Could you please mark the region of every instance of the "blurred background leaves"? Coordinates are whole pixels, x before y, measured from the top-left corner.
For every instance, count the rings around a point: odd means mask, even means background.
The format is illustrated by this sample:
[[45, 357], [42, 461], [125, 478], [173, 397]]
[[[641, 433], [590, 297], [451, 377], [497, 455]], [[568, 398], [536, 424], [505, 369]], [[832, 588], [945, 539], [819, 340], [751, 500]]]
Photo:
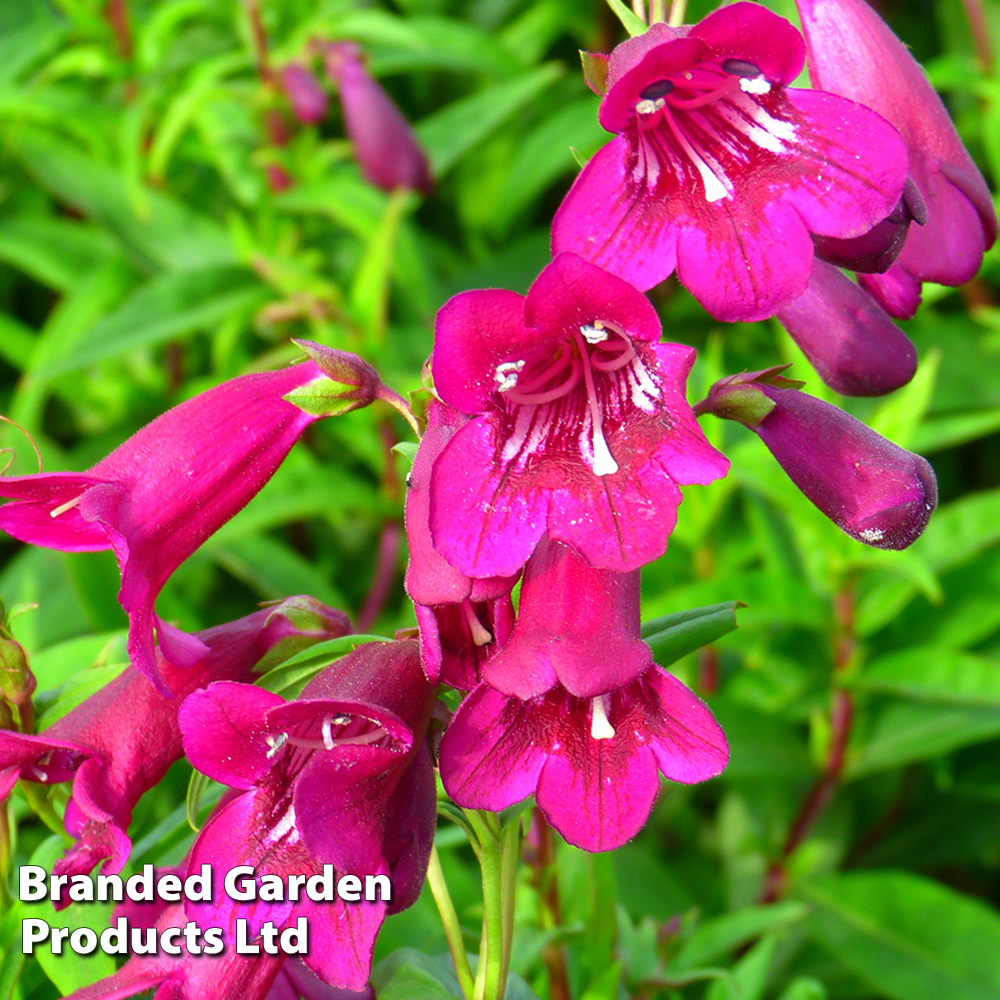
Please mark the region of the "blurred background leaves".
[[[609, 51], [621, 28], [598, 0], [398, 0], [377, 8], [346, 0], [19, 0], [0, 4], [0, 410], [36, 440], [48, 469], [83, 469], [165, 409], [222, 380], [296, 357], [293, 335], [360, 352], [402, 393], [419, 387], [436, 309], [456, 290], [488, 286], [524, 291], [548, 257], [548, 222], [579, 165], [602, 144], [595, 97], [584, 87], [577, 49]], [[739, 628], [672, 667], [709, 700], [731, 739], [732, 763], [723, 777], [702, 787], [666, 786], [650, 824], [634, 842], [608, 856], [555, 847], [558, 876], [525, 855], [511, 992], [561, 1000], [1000, 1000], [1000, 250], [990, 251], [981, 277], [962, 289], [926, 288], [925, 305], [906, 327], [921, 355], [921, 370], [912, 384], [885, 400], [834, 400], [903, 446], [929, 455], [941, 484], [941, 506], [924, 535], [908, 552], [868, 551], [842, 535], [798, 493], [758, 441], [738, 426], [706, 423], [706, 432], [733, 460], [729, 480], [709, 488], [689, 487], [667, 556], [644, 570], [644, 617], [740, 600]], [[396, 443], [410, 439], [398, 417], [374, 408], [315, 426], [264, 492], [172, 577], [157, 606], [162, 616], [196, 630], [249, 613], [255, 604], [300, 592], [345, 609], [368, 631], [388, 634], [414, 623], [402, 593], [401, 497], [408, 463]], [[121, 669], [123, 618], [111, 554], [59, 554], [0, 539], [0, 595], [7, 606], [37, 602], [11, 625], [39, 679], [37, 703], [41, 726], [60, 716]], [[335, 101], [320, 125], [299, 125], [275, 74], [291, 60], [308, 61], [315, 41], [356, 39], [427, 147], [439, 187], [425, 203], [366, 186], [353, 162]], [[886, 0], [880, 7], [946, 97], [964, 140], [993, 184], [1000, 175], [1000, 4], [995, 0]], [[652, 292], [668, 337], [696, 345], [701, 352], [692, 378], [692, 401], [720, 376], [789, 360], [809, 392], [832, 399], [774, 322], [722, 328], [671, 280]], [[43, 1000], [104, 975], [102, 959], [24, 961], [18, 941], [23, 906], [14, 903], [0, 922], [0, 995]], [[190, 843], [185, 801], [190, 768], [182, 761], [137, 809], [132, 864], [176, 862]], [[381, 998], [449, 997], [448, 965], [399, 952], [378, 973]], [[439, 833], [443, 866], [471, 946], [482, 918], [475, 863], [456, 827]], [[435, 957], [446, 950], [431, 901], [387, 922], [380, 957], [405, 948]], [[10, 803], [14, 863], [54, 856], [59, 846], [18, 790]], [[33, 449], [14, 427], [0, 425], [10, 474], [36, 471]], [[981, 13], [985, 31], [971, 31], [967, 13]], [[794, 19], [792, 0], [769, 5]], [[79, 911], [93, 927], [106, 912]], [[710, 9], [693, 1], [689, 20]]]

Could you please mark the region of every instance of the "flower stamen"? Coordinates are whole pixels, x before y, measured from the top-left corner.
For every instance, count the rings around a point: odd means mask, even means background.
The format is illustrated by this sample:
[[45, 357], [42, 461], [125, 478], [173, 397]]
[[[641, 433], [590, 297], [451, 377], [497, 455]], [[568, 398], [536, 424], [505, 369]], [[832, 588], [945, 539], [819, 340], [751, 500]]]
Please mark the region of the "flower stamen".
[[606, 694], [592, 698], [591, 737], [596, 740], [611, 739], [616, 735], [616, 731], [609, 721], [608, 714], [610, 707], [610, 696]]

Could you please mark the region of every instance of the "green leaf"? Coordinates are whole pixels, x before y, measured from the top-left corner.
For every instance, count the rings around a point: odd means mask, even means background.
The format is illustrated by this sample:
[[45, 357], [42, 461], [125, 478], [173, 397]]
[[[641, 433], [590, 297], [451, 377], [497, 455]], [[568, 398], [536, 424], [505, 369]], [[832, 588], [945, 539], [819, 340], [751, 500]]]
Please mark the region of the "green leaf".
[[237, 263], [235, 253], [225, 232], [214, 222], [161, 192], [150, 189], [144, 192], [145, 213], [138, 213], [124, 180], [113, 168], [81, 152], [71, 144], [36, 130], [24, 128], [18, 130], [13, 145], [15, 152], [43, 187], [68, 204], [107, 225], [146, 267], [160, 266], [179, 270]]
[[434, 175], [439, 178], [449, 171], [465, 154], [552, 85], [565, 71], [561, 64], [550, 62], [532, 71], [505, 82], [484, 89], [468, 97], [456, 101], [420, 122], [416, 129], [418, 139], [428, 152]]
[[412, 948], [404, 948], [393, 953], [381, 961], [372, 971], [371, 984], [379, 1000], [463, 1000], [462, 992], [452, 970], [450, 956], [430, 957]]
[[779, 995], [778, 1000], [827, 1000], [828, 994], [824, 985], [819, 981], [810, 977], [798, 977]]
[[82, 341], [72, 344], [66, 352], [50, 358], [33, 373], [39, 378], [47, 379], [132, 351], [157, 345], [171, 339], [216, 326], [234, 313], [255, 311], [269, 299], [271, 293], [251, 272], [241, 267], [211, 267], [159, 275], [138, 288], [113, 312], [97, 323]]
[[798, 902], [786, 902], [768, 906], [750, 907], [707, 920], [698, 925], [687, 941], [668, 966], [668, 977], [673, 971], [687, 970], [717, 962], [734, 949], [773, 929], [786, 926], [801, 920], [808, 914], [808, 907]]
[[635, 37], [645, 33], [649, 27], [635, 13], [620, 0], [607, 0], [608, 5], [612, 11], [618, 18], [630, 36]]
[[994, 407], [985, 410], [929, 417], [916, 428], [911, 443], [912, 450], [924, 455], [960, 445], [1000, 431], [1000, 408]]
[[316, 644], [296, 654], [262, 675], [259, 686], [288, 698], [298, 695], [304, 685], [323, 669], [361, 645], [371, 642], [387, 642], [386, 637], [360, 634], [345, 636]]
[[895, 768], [916, 761], [931, 759], [961, 747], [991, 740], [1000, 736], [1000, 710], [966, 708], [908, 703], [894, 703], [885, 707], [877, 717], [862, 748], [850, 756], [845, 776], [852, 778]]
[[706, 994], [706, 1000], [761, 1000], [767, 987], [778, 939], [775, 935], [769, 935], [756, 944], [748, 953], [739, 960], [733, 968], [731, 978], [718, 979], [712, 983]]
[[688, 654], [715, 641], [738, 627], [735, 613], [737, 608], [743, 606], [738, 602], [727, 602], [688, 610], [652, 620], [642, 625], [642, 636], [653, 651], [655, 661], [662, 667], [666, 667]]
[[189, 780], [185, 803], [185, 810], [187, 822], [191, 829], [196, 832], [200, 829], [198, 817], [204, 794], [212, 779], [197, 770], [193, 771]]
[[1000, 708], [1000, 663], [973, 654], [942, 647], [920, 646], [897, 651], [878, 658], [865, 667], [864, 671], [852, 681], [852, 685], [864, 689], [888, 693], [916, 700], [968, 706]]
[[0, 228], [0, 259], [18, 268], [49, 287], [62, 291], [68, 291], [79, 281], [81, 273], [88, 270], [101, 260], [115, 252], [115, 243], [107, 234], [96, 227], [56, 217], [24, 213], [5, 220]]
[[869, 421], [870, 426], [881, 435], [905, 448], [909, 448], [917, 428], [930, 406], [941, 361], [941, 351], [933, 349], [923, 357], [916, 373], [909, 383], [882, 402]]
[[1000, 918], [984, 904], [920, 876], [904, 872], [878, 871], [837, 875], [799, 886], [799, 891], [817, 907], [808, 924], [812, 937], [880, 995], [903, 1000], [1000, 1000]]

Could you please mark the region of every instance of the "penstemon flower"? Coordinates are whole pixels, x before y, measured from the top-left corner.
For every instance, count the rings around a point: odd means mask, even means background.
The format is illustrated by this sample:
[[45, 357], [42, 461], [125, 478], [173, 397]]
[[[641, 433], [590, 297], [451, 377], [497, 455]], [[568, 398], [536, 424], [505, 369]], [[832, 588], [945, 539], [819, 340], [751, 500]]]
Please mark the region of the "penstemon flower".
[[863, 275], [860, 281], [893, 316], [911, 317], [919, 304], [923, 281], [955, 286], [971, 279], [981, 266], [983, 254], [997, 237], [997, 218], [987, 186], [960, 139], [941, 100], [908, 50], [865, 0], [796, 0], [806, 41], [810, 75], [815, 85], [862, 103], [880, 113], [899, 130], [909, 153], [909, 173], [925, 207], [924, 224], [910, 227], [898, 261], [884, 274]]
[[238, 903], [224, 896], [207, 903], [186, 903], [188, 915], [203, 927], [219, 926], [230, 941], [238, 918], [247, 917], [251, 939], [268, 920], [279, 926], [306, 917], [313, 942], [305, 961], [327, 984], [360, 991], [367, 983], [375, 938], [385, 915], [411, 906], [420, 892], [431, 847], [435, 821], [434, 775], [425, 735], [435, 694], [422, 672], [417, 642], [400, 641], [366, 643], [318, 674], [294, 702], [249, 685], [220, 681], [186, 699], [180, 715], [185, 751], [195, 768], [242, 793], [226, 801], [201, 831], [188, 858], [191, 871], [208, 862], [217, 871], [248, 863], [261, 875], [314, 874], [331, 863], [339, 874], [390, 876], [392, 901], [318, 903], [311, 901]]
[[72, 796], [66, 810], [66, 830], [77, 841], [52, 869], [58, 874], [86, 874], [102, 861], [105, 874], [121, 871], [132, 848], [127, 832], [133, 809], [143, 793], [156, 785], [183, 753], [178, 715], [185, 696], [217, 680], [249, 680], [258, 662], [268, 653], [292, 655], [296, 648], [351, 632], [347, 616], [306, 597], [295, 597], [241, 619], [196, 634], [207, 654], [189, 668], [178, 669], [158, 658], [158, 675], [169, 693], [162, 693], [131, 667], [37, 736], [0, 730], [0, 798], [7, 796], [17, 779], [47, 784], [72, 782]]
[[542, 695], [526, 700], [507, 696], [484, 683], [475, 688], [460, 706], [442, 740], [438, 759], [445, 789], [460, 806], [500, 811], [533, 794], [549, 822], [569, 843], [592, 852], [616, 849], [636, 834], [645, 823], [659, 788], [658, 772], [676, 782], [697, 783], [720, 774], [729, 760], [725, 737], [706, 706], [675, 677], [653, 665], [644, 674], [624, 686], [593, 698], [577, 698], [558, 685]]
[[651, 303], [631, 285], [572, 254], [562, 254], [543, 270], [525, 298], [512, 292], [494, 290], [465, 292], [448, 301], [438, 315], [432, 366], [436, 390], [447, 405], [474, 418], [457, 430], [433, 465], [430, 495], [430, 526], [434, 549], [463, 574], [478, 579], [516, 574], [544, 534], [572, 546], [591, 566], [627, 572], [663, 555], [681, 498], [678, 484], [708, 483], [726, 474], [728, 461], [708, 445], [684, 396], [684, 383], [694, 359], [694, 349], [674, 344], [656, 344], [662, 329]]
[[[175, 569], [263, 489], [307, 427], [329, 411], [308, 412], [284, 397], [300, 392], [308, 394], [316, 384], [337, 392], [336, 413], [370, 403], [378, 390], [374, 372], [357, 357], [303, 344], [319, 358], [286, 369], [237, 377], [188, 400], [152, 421], [89, 470], [0, 478], [0, 496], [15, 499], [0, 508], [0, 529], [22, 541], [65, 551], [114, 550], [122, 575], [119, 601], [129, 617], [128, 654], [134, 667], [166, 693], [170, 690], [159, 675], [154, 632], [165, 661], [179, 667], [194, 665], [207, 654], [205, 644], [158, 618], [153, 607], [158, 594]], [[324, 369], [335, 371], [348, 388], [326, 380]]]
[[414, 605], [420, 633], [422, 663], [429, 680], [436, 683], [440, 679], [452, 686], [467, 690], [477, 684], [482, 664], [506, 638], [513, 623], [513, 610], [510, 595], [517, 576], [476, 579], [469, 578], [449, 564], [433, 547], [429, 525], [431, 497], [430, 487], [433, 465], [457, 430], [471, 419], [432, 398], [427, 409], [427, 424], [408, 479], [405, 513], [409, 557], [404, 586]]
[[588, 163], [557, 212], [553, 224], [553, 252], [573, 251], [646, 290], [674, 272], [711, 314], [726, 321], [762, 319], [805, 291], [814, 258], [813, 236], [844, 239], [862, 236], [899, 208], [907, 174], [907, 151], [897, 132], [876, 112], [831, 93], [789, 87], [802, 68], [805, 52], [801, 36], [788, 22], [754, 3], [739, 2], [718, 10], [691, 28], [673, 28], [661, 23], [616, 48], [607, 63], [606, 92], [598, 112], [602, 127], [618, 136]]

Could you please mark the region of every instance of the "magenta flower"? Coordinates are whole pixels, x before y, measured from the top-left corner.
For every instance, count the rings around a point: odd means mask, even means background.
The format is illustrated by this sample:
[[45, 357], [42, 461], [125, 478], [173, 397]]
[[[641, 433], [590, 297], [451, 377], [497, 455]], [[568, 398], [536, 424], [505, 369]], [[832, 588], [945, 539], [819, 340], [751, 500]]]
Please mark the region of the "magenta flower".
[[933, 470], [927, 460], [890, 442], [859, 421], [835, 407], [785, 385], [797, 385], [778, 376], [779, 368], [732, 376], [717, 383], [696, 410], [739, 421], [757, 433], [791, 479], [816, 507], [851, 537], [872, 547], [898, 550], [910, 546], [923, 531], [937, 502], [937, 485]]
[[661, 332], [658, 316], [646, 297], [625, 282], [572, 254], [562, 254], [543, 270], [525, 298], [510, 291], [469, 291], [452, 298], [438, 314], [432, 366], [436, 389], [444, 403], [474, 418], [456, 432], [433, 465], [430, 498], [430, 525], [434, 548], [461, 573], [476, 579], [516, 574], [544, 534], [570, 545], [593, 566], [626, 573], [662, 555], [675, 522], [681, 484], [710, 482], [726, 474], [728, 461], [708, 445], [684, 397], [684, 385], [695, 351], [682, 345], [656, 344]]
[[434, 186], [427, 157], [408, 122], [382, 87], [367, 71], [362, 53], [355, 43], [343, 42], [326, 46], [326, 68], [329, 75], [338, 85], [346, 132], [351, 141], [362, 174], [368, 182], [386, 191], [408, 187], [429, 196]]
[[297, 119], [303, 123], [314, 124], [323, 120], [326, 116], [328, 104], [327, 94], [314, 74], [306, 67], [297, 63], [289, 63], [281, 71], [281, 82]]
[[417, 621], [420, 628], [421, 654], [425, 672], [432, 683], [442, 679], [451, 686], [469, 690], [478, 683], [481, 666], [508, 634], [513, 623], [513, 610], [510, 595], [517, 576], [473, 580], [451, 566], [433, 547], [430, 530], [430, 485], [433, 465], [457, 430], [471, 419], [432, 398], [427, 411], [427, 425], [408, 478], [405, 513], [409, 556], [405, 582], [407, 592], [415, 604]]
[[651, 650], [640, 638], [640, 571], [621, 573], [593, 568], [565, 544], [543, 538], [525, 566], [519, 613], [509, 638], [482, 666], [482, 679], [501, 693], [525, 700], [541, 695], [558, 685], [577, 698], [592, 698], [624, 686], [646, 672], [654, 664]]
[[[194, 955], [185, 950], [177, 957], [160, 952], [150, 955], [134, 955], [113, 975], [70, 994], [68, 1000], [119, 1000], [152, 990], [154, 1000], [265, 1000], [286, 960], [284, 956], [250, 956], [238, 954], [231, 947], [218, 955]], [[160, 935], [170, 928], [183, 928], [187, 922], [182, 903], [167, 908], [155, 926]], [[183, 948], [185, 939], [181, 936], [176, 943]]]
[[0, 478], [0, 495], [16, 500], [0, 508], [0, 529], [25, 542], [66, 551], [114, 550], [123, 576], [119, 600], [129, 617], [128, 653], [133, 666], [167, 693], [167, 686], [158, 678], [154, 630], [166, 661], [176, 666], [190, 666], [206, 656], [205, 644], [156, 617], [154, 600], [175, 569], [262, 489], [308, 425], [318, 419], [282, 397], [323, 376], [312, 361], [277, 371], [238, 377], [188, 400], [157, 418], [84, 473], [68, 472]]
[[247, 917], [252, 938], [266, 920], [281, 926], [305, 916], [311, 929], [311, 950], [305, 961], [327, 984], [360, 991], [367, 983], [374, 940], [385, 915], [410, 906], [420, 892], [431, 847], [435, 821], [434, 775], [425, 735], [435, 694], [422, 672], [416, 641], [367, 643], [321, 672], [293, 703], [250, 685], [221, 681], [189, 697], [180, 712], [185, 751], [196, 769], [243, 792], [225, 802], [198, 835], [188, 860], [192, 871], [209, 862], [217, 872], [243, 863], [254, 866], [258, 875], [313, 874], [329, 862], [341, 874], [390, 876], [392, 902], [318, 903], [311, 901], [238, 903], [221, 894], [211, 903], [187, 903], [187, 913], [203, 927], [219, 926], [230, 941], [237, 918]]
[[726, 321], [762, 319], [805, 290], [815, 253], [811, 236], [845, 238], [862, 236], [898, 208], [907, 172], [906, 150], [894, 128], [872, 111], [827, 92], [789, 88], [805, 61], [802, 37], [788, 22], [754, 3], [738, 2], [716, 11], [692, 28], [673, 28], [661, 23], [616, 48], [608, 61], [607, 90], [598, 114], [603, 128], [619, 136], [595, 155], [576, 181], [553, 220], [553, 251], [573, 251], [646, 290], [673, 273], [711, 314]]
[[863, 275], [861, 282], [893, 316], [912, 317], [920, 301], [921, 285], [925, 280], [953, 286], [969, 281], [979, 269], [984, 251], [996, 241], [997, 218], [987, 186], [957, 134], [943, 103], [906, 47], [864, 0], [796, 0], [805, 36], [811, 78], [814, 84], [874, 109], [897, 127], [908, 149], [910, 174], [926, 206], [926, 223], [910, 228], [899, 260], [885, 275]]
[[38, 736], [0, 730], [0, 799], [7, 795], [18, 778], [46, 784], [73, 782], [73, 791], [65, 815], [66, 830], [77, 842], [53, 868], [57, 874], [87, 874], [103, 859], [105, 874], [121, 871], [132, 849], [127, 830], [134, 807], [143, 793], [157, 784], [183, 752], [178, 715], [184, 697], [216, 680], [247, 680], [265, 653], [286, 656], [303, 646], [351, 632], [347, 617], [306, 597], [295, 597], [241, 619], [197, 634], [196, 638], [207, 653], [189, 669], [177, 669], [159, 658], [159, 675], [169, 694], [162, 693], [131, 667]]
[[802, 350], [825, 383], [839, 393], [849, 396], [879, 396], [894, 390], [911, 381], [917, 366], [917, 355], [912, 343], [871, 296], [836, 268], [817, 260], [806, 293], [779, 309], [777, 317]]
[[706, 706], [675, 677], [654, 666], [637, 679], [618, 689], [590, 699], [575, 698], [559, 686], [530, 701], [508, 697], [482, 683], [461, 704], [442, 740], [439, 757], [441, 775], [447, 791], [460, 806], [500, 811], [532, 794], [549, 821], [569, 843], [589, 851], [605, 851], [619, 847], [642, 829], [659, 789], [658, 770], [674, 782], [695, 783], [718, 775], [729, 760], [725, 737]]

